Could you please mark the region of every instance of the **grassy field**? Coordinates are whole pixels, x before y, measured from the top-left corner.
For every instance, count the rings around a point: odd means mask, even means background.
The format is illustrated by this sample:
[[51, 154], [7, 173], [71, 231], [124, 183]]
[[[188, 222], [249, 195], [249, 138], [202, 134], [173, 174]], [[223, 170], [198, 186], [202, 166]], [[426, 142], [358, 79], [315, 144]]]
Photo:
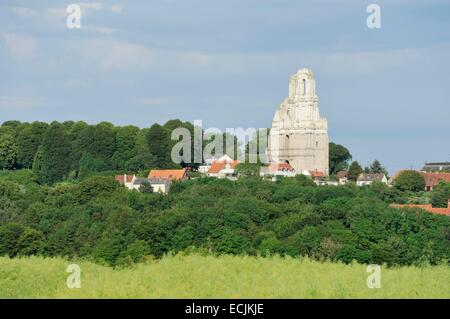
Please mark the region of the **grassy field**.
[[81, 269], [81, 289], [67, 289], [66, 280], [69, 274], [66, 270], [68, 264], [73, 263], [63, 259], [54, 259], [37, 257], [12, 259], [0, 257], [0, 298], [233, 298], [450, 298], [450, 268], [446, 265], [420, 268], [412, 267], [404, 267], [391, 269], [381, 268], [381, 289], [369, 289], [366, 284], [367, 277], [366, 266], [357, 264], [347, 265], [336, 263], [320, 263], [306, 259], [245, 257], [224, 256], [220, 257], [193, 255], [184, 256], [177, 255], [123, 269], [114, 269], [83, 261], [79, 262]]

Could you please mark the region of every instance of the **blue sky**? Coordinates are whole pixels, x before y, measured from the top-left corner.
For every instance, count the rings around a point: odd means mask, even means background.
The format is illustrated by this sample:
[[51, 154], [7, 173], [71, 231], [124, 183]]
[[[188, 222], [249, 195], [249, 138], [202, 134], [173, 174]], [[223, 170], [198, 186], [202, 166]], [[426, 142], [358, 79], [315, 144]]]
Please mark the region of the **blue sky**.
[[[110, 121], [117, 125], [133, 124], [142, 127], [174, 118], [186, 120], [203, 120], [204, 127], [270, 127], [274, 112], [287, 94], [289, 77], [302, 67], [312, 68], [317, 81], [317, 90], [322, 115], [328, 118], [330, 139], [349, 148], [355, 159], [365, 166], [377, 158], [392, 172], [402, 168], [420, 168], [425, 161], [450, 161], [450, 4], [448, 0], [389, 0], [380, 1], [342, 0], [244, 0], [229, 0], [103, 1], [82, 3], [81, 29], [66, 29], [66, 7], [74, 1], [41, 1], [0, 0], [0, 122], [13, 119], [24, 121], [83, 120], [92, 123]], [[369, 29], [366, 25], [366, 8], [372, 2], [381, 6], [381, 29]]]

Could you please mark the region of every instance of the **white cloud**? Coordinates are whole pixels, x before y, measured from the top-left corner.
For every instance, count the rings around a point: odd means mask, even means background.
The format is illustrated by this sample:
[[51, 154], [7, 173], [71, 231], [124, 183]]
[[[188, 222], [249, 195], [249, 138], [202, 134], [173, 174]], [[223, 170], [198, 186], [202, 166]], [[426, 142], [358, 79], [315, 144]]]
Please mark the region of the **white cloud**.
[[119, 5], [113, 5], [108, 9], [112, 12], [117, 13], [121, 13], [122, 11], [122, 7]]
[[[121, 13], [123, 8], [119, 5], [112, 5], [108, 6], [103, 3], [97, 2], [79, 2], [77, 3], [80, 7], [82, 16], [90, 16], [94, 12], [98, 12], [106, 10], [110, 12], [117, 13]], [[60, 18], [69, 16], [66, 11], [67, 7], [58, 7], [54, 8], [47, 8], [47, 16], [51, 18]]]
[[96, 2], [86, 2], [82, 3], [78, 3], [82, 9], [90, 9], [97, 10], [97, 11], [103, 8], [104, 5], [102, 3]]
[[80, 49], [83, 56], [95, 64], [99, 65], [102, 70], [110, 71], [121, 70], [137, 70], [150, 67], [153, 63], [154, 57], [152, 50], [140, 45], [112, 40], [91, 40], [83, 43], [80, 47], [76, 47], [75, 49]]
[[30, 36], [20, 35], [13, 33], [1, 33], [2, 37], [7, 47], [11, 54], [15, 58], [27, 58], [32, 57], [36, 49], [37, 45], [35, 38]]
[[60, 18], [67, 17], [68, 15], [66, 8], [48, 8], [46, 13], [48, 18]]
[[116, 29], [107, 27], [95, 26], [83, 26], [82, 29], [85, 30], [91, 31], [97, 33], [104, 35], [111, 35], [118, 30]]
[[13, 96], [0, 96], [0, 109], [27, 109], [44, 105], [44, 100], [40, 98], [33, 97]]
[[149, 106], [155, 106], [168, 105], [173, 103], [177, 100], [175, 98], [169, 97], [157, 97], [155, 98], [141, 98], [132, 100], [133, 103], [136, 103], [140, 105]]
[[13, 7], [12, 9], [14, 13], [18, 16], [23, 18], [34, 17], [38, 16], [38, 13], [32, 9], [24, 7]]

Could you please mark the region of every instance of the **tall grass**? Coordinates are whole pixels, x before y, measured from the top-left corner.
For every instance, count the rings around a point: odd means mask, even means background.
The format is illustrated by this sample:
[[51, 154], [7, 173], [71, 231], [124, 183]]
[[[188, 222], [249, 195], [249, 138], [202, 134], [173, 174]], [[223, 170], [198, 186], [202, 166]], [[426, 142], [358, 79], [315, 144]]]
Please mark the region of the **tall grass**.
[[67, 265], [74, 262], [59, 258], [28, 257], [11, 259], [4, 257], [0, 257], [0, 298], [7, 298], [239, 298], [450, 298], [450, 268], [446, 265], [418, 268], [419, 267], [381, 268], [381, 289], [369, 289], [365, 283], [369, 275], [366, 271], [367, 266], [358, 264], [322, 263], [307, 259], [272, 257], [268, 258], [235, 256], [204, 256], [194, 254], [186, 255], [167, 256], [159, 260], [153, 260], [124, 269], [115, 269], [84, 261], [79, 262], [81, 269], [81, 289], [69, 289], [66, 285], [67, 274], [66, 269]]

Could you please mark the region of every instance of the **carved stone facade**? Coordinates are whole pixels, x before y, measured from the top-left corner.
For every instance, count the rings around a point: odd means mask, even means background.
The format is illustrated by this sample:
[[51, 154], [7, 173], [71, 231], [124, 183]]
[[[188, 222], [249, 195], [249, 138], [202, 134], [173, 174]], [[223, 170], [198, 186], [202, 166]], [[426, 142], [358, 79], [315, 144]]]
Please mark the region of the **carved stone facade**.
[[289, 162], [299, 174], [305, 170], [321, 172], [328, 176], [329, 172], [329, 142], [327, 130], [327, 120], [320, 116], [314, 77], [310, 69], [303, 68], [291, 77], [289, 87], [289, 95], [281, 104], [275, 114], [273, 120], [269, 138], [268, 153], [270, 160], [276, 162]]

